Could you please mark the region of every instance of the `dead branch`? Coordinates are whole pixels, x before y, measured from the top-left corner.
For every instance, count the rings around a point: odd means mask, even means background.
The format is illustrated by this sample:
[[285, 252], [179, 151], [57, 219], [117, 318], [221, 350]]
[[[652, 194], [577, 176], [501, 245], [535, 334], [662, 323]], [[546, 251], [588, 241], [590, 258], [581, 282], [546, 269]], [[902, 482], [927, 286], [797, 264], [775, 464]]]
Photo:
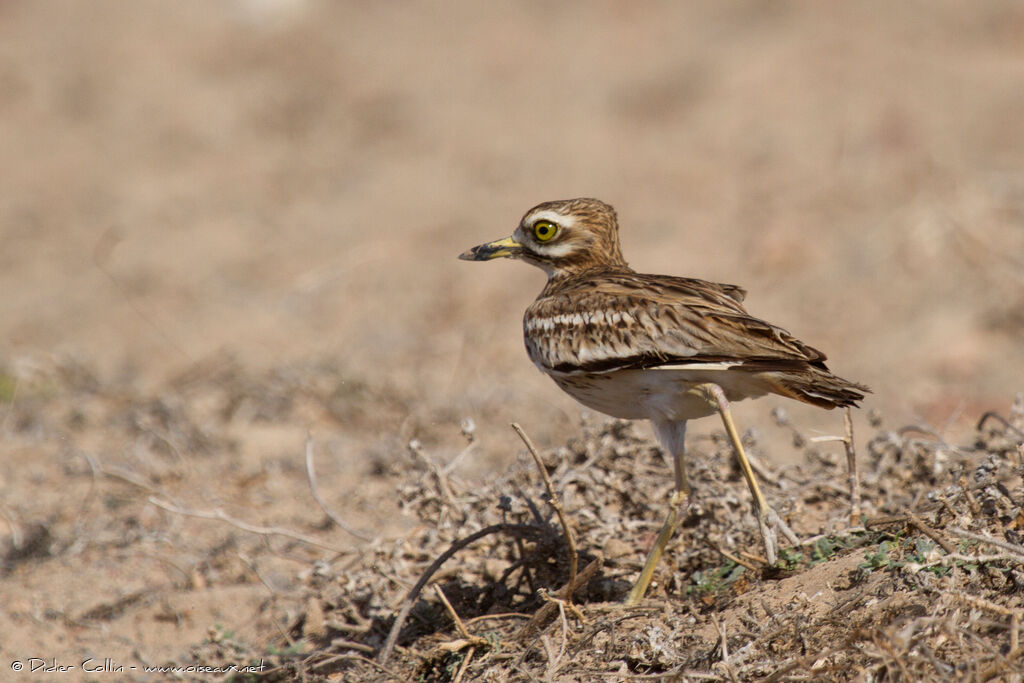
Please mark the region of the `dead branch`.
[[291, 539], [312, 546], [323, 548], [343, 555], [347, 550], [329, 543], [280, 527], [268, 527], [253, 525], [232, 517], [219, 508], [210, 511], [185, 508], [160, 499], [152, 495], [148, 500], [151, 504], [173, 513], [191, 517], [222, 521], [241, 530], [261, 536], [279, 536]]
[[850, 517], [850, 526], [856, 526], [860, 523], [861, 505], [860, 485], [854, 443], [852, 418], [850, 408], [846, 407], [844, 411], [844, 429], [845, 433], [844, 437], [832, 436], [826, 436], [814, 437], [809, 440], [813, 443], [842, 442], [846, 453], [848, 472], [848, 486], [851, 504]]
[[966, 539], [988, 544], [1005, 550], [1016, 557], [1018, 563], [1024, 560], [1024, 547], [1010, 543], [984, 535], [970, 532], [956, 527], [947, 527], [947, 531], [961, 537]]
[[[557, 603], [548, 601], [538, 609], [529, 622], [521, 628], [514, 639], [521, 642], [534, 638], [554, 617], [558, 609]], [[603, 556], [599, 555], [575, 577], [573, 581], [568, 582], [555, 592], [554, 596], [564, 601], [577, 590], [588, 583], [603, 565]]]
[[451, 617], [457, 629], [465, 640], [476, 646], [486, 646], [487, 642], [485, 639], [470, 634], [465, 625], [447, 598], [440, 586], [436, 585], [434, 587], [436, 593]]
[[353, 528], [330, 509], [319, 494], [314, 464], [314, 452], [312, 435], [307, 433], [305, 448], [305, 461], [307, 476], [313, 498], [332, 522], [351, 535], [364, 541], [371, 542], [373, 538]]
[[[553, 484], [539, 455], [531, 441], [520, 425], [512, 422], [511, 426], [524, 443], [531, 454], [543, 480], [549, 496], [549, 503], [555, 511], [565, 534], [569, 555], [569, 584], [574, 583], [578, 567], [578, 555], [573, 535], [567, 521], [561, 504], [554, 490]], [[565, 598], [571, 600], [571, 593]]]
[[398, 636], [411, 609], [423, 588], [434, 574], [444, 563], [458, 552], [478, 540], [492, 534], [501, 533], [510, 533], [518, 535], [539, 535], [544, 530], [533, 525], [502, 523], [489, 526], [451, 544], [449, 548], [438, 557], [423, 573], [420, 578], [407, 595], [403, 601], [403, 605], [396, 617], [388, 636], [378, 658], [381, 665], [385, 665], [393, 652]]

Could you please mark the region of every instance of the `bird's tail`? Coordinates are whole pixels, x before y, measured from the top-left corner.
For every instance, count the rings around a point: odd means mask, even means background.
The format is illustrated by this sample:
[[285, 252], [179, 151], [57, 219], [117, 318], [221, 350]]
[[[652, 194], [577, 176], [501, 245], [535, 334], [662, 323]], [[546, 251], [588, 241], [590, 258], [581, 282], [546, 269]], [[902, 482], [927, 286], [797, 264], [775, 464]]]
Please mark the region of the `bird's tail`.
[[830, 409], [837, 407], [856, 406], [871, 390], [864, 385], [844, 379], [833, 374], [822, 366], [807, 364], [802, 367], [765, 373], [770, 379], [776, 393], [820, 407]]

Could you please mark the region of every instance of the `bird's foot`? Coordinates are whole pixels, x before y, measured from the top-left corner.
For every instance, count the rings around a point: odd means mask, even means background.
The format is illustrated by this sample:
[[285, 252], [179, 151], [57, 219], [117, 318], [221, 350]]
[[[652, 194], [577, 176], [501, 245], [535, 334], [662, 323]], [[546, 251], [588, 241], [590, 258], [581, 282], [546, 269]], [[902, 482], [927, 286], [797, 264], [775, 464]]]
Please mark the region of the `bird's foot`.
[[764, 546], [768, 566], [774, 566], [778, 557], [778, 535], [780, 531], [787, 541], [794, 546], [800, 545], [799, 539], [788, 525], [771, 506], [765, 506], [763, 510], [758, 511], [757, 516], [760, 531]]

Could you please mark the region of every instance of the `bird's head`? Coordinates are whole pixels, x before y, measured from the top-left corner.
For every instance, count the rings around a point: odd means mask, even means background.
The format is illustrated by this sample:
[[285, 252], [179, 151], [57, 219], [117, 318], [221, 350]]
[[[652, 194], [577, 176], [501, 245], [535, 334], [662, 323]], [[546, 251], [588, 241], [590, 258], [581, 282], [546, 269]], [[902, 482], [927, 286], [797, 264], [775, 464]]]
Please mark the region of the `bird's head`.
[[517, 258], [542, 268], [551, 277], [573, 273], [596, 267], [626, 267], [619, 245], [617, 217], [613, 207], [596, 199], [580, 198], [542, 203], [529, 210], [511, 236], [475, 247], [461, 254], [459, 259], [481, 261], [499, 258]]

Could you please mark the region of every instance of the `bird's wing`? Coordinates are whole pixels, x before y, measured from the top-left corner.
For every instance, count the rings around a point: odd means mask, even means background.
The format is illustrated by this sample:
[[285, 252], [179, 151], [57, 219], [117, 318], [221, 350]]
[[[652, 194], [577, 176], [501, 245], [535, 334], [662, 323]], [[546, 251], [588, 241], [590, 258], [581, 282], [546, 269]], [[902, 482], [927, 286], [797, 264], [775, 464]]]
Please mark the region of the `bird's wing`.
[[787, 331], [749, 315], [741, 304], [743, 289], [699, 280], [632, 273], [606, 274], [589, 278], [578, 278], [546, 289], [527, 310], [524, 320], [525, 341], [532, 360], [544, 369], [562, 372], [601, 372], [677, 365], [718, 367], [748, 364], [774, 366], [823, 364], [826, 355], [792, 337]]

